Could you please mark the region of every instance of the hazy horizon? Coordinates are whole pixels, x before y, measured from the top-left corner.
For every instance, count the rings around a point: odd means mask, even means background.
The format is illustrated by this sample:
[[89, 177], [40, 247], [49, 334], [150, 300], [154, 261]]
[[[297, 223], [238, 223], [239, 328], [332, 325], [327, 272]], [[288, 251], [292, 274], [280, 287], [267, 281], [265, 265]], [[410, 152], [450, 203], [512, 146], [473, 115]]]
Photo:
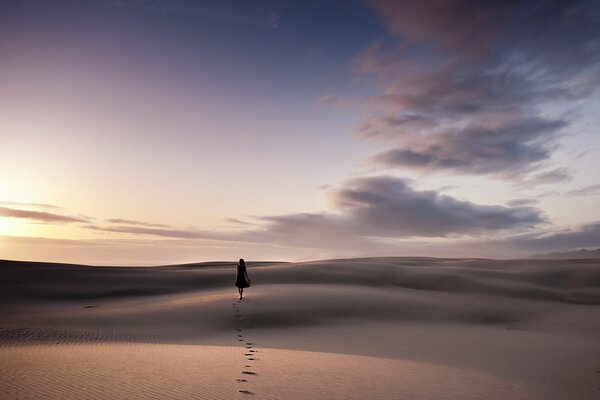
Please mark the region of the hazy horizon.
[[82, 2], [10, 1], [0, 3], [0, 226], [0, 258], [99, 265], [155, 265], [242, 258], [293, 261], [378, 256], [428, 256], [509, 258], [600, 247], [600, 156], [600, 94], [600, 8], [595, 1], [470, 2], [368, 0], [330, 1], [241, 1], [133, 0]]

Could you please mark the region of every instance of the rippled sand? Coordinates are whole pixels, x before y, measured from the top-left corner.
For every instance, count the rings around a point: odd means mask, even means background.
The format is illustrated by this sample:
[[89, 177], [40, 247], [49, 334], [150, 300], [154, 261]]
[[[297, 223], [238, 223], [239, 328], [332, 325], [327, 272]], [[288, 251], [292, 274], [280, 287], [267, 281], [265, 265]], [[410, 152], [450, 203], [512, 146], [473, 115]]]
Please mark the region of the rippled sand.
[[237, 301], [233, 284], [234, 264], [221, 263], [145, 268], [98, 267], [0, 262], [0, 399], [132, 399], [165, 398], [226, 399], [250, 397], [268, 399], [592, 399], [600, 390], [600, 261], [529, 261], [453, 260], [421, 258], [373, 258], [290, 264], [249, 264], [253, 285], [242, 302]]

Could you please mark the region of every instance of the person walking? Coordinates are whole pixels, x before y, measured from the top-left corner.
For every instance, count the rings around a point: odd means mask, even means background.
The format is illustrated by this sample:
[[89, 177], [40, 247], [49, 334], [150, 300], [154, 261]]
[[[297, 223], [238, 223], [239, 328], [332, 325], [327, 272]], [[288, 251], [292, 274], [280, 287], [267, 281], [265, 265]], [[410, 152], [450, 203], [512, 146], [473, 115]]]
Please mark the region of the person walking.
[[238, 289], [239, 299], [242, 300], [244, 288], [250, 287], [250, 280], [248, 276], [244, 259], [240, 259], [237, 266], [237, 270], [235, 284]]

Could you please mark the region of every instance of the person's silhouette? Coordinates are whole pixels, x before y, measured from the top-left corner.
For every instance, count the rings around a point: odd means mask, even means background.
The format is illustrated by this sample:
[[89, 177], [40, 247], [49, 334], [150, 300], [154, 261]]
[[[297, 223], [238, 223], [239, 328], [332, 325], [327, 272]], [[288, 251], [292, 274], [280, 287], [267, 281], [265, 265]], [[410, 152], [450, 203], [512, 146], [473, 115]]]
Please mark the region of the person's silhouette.
[[244, 259], [240, 259], [237, 266], [237, 270], [235, 284], [238, 289], [239, 299], [241, 300], [243, 296], [243, 292], [244, 288], [250, 287], [250, 280], [247, 274], [246, 267]]

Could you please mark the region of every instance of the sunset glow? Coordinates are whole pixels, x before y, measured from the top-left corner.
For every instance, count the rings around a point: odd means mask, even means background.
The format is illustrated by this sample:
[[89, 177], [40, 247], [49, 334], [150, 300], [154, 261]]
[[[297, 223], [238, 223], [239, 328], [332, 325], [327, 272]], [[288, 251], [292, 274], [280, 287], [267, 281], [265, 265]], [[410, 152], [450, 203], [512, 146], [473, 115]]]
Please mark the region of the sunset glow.
[[[512, 257], [600, 246], [599, 169], [599, 64], [597, 11], [592, 2], [554, 5], [542, 10], [497, 5], [458, 22], [450, 9], [438, 15], [431, 10], [387, 0], [313, 3], [291, 2], [170, 2], [134, 0], [86, 2], [7, 1], [0, 6], [0, 207], [0, 258], [72, 262], [150, 264], [246, 257], [293, 260], [362, 255], [422, 255]], [[563, 21], [548, 28], [545, 18]]]

